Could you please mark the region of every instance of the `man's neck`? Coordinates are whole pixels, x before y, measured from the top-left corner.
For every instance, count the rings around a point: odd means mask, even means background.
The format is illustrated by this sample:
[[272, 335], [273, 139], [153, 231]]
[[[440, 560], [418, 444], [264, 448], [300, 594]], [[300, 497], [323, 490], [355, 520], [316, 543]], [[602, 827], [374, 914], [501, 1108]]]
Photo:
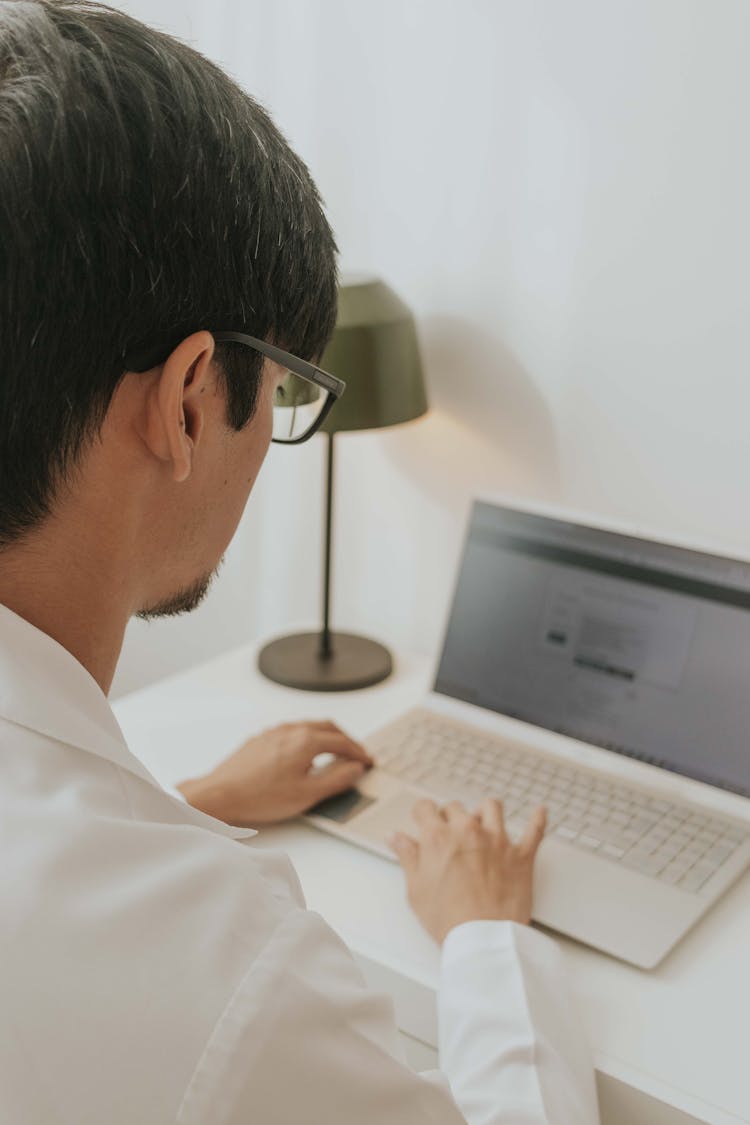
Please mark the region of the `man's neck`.
[[54, 541], [54, 535], [36, 535], [0, 552], [0, 603], [54, 639], [76, 658], [100, 686], [105, 695], [109, 692], [119, 656], [130, 611], [123, 598], [119, 602], [113, 591], [124, 589], [115, 576], [98, 569], [94, 560], [81, 559], [79, 547]]

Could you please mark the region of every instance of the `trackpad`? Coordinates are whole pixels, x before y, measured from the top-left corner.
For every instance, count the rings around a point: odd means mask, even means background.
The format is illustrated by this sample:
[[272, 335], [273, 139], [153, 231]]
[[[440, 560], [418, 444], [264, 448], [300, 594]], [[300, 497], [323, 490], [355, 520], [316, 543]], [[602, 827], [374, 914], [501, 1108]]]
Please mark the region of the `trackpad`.
[[418, 830], [411, 814], [414, 805], [421, 795], [413, 791], [401, 789], [398, 792], [372, 800], [365, 798], [369, 805], [361, 805], [356, 809], [349, 827], [352, 833], [363, 838], [384, 845], [391, 834], [397, 831], [404, 831], [413, 836]]
[[344, 792], [325, 799], [307, 811], [309, 815], [321, 816], [339, 823], [345, 823], [371, 805], [375, 803], [375, 798], [369, 797], [360, 792], [357, 788], [351, 788]]

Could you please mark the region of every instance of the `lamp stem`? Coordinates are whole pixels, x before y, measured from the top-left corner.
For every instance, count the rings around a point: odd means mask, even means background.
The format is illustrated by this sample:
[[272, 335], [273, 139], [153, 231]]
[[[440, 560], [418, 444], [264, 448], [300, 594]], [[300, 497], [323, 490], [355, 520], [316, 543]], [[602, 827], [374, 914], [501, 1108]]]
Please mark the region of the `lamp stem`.
[[324, 556], [323, 607], [323, 627], [320, 639], [320, 658], [329, 659], [332, 655], [332, 641], [330, 625], [331, 550], [332, 534], [333, 486], [334, 458], [334, 433], [327, 432], [326, 504], [325, 517]]

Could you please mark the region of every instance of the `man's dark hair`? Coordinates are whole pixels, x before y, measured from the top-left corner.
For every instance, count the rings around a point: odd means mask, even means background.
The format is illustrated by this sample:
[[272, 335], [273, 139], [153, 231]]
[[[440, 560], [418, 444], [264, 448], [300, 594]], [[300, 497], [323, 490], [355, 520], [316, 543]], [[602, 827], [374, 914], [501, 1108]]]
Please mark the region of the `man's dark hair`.
[[[320, 355], [334, 326], [336, 305], [335, 243], [312, 178], [261, 107], [217, 67], [186, 45], [104, 5], [83, 0], [0, 0], [0, 546], [9, 544], [44, 519], [82, 451], [98, 433], [114, 393], [135, 354], [160, 363], [183, 337], [200, 329], [235, 329], [273, 341], [306, 359]], [[216, 346], [227, 394], [228, 425], [239, 431], [253, 415], [263, 357], [234, 344]]]

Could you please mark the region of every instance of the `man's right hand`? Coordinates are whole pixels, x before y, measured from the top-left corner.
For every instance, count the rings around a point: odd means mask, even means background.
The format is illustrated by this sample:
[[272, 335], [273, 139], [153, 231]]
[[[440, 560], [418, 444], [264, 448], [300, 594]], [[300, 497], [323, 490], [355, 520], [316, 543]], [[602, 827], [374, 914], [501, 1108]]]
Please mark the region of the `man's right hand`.
[[464, 922], [481, 919], [514, 921], [528, 925], [531, 915], [533, 863], [546, 826], [546, 812], [542, 807], [535, 810], [523, 835], [516, 844], [510, 841], [505, 831], [502, 801], [487, 798], [473, 815], [459, 802], [455, 801], [440, 809], [432, 800], [419, 800], [414, 807], [413, 816], [419, 828], [418, 839], [398, 832], [389, 841], [405, 872], [409, 903], [427, 931], [440, 943], [454, 927]]

